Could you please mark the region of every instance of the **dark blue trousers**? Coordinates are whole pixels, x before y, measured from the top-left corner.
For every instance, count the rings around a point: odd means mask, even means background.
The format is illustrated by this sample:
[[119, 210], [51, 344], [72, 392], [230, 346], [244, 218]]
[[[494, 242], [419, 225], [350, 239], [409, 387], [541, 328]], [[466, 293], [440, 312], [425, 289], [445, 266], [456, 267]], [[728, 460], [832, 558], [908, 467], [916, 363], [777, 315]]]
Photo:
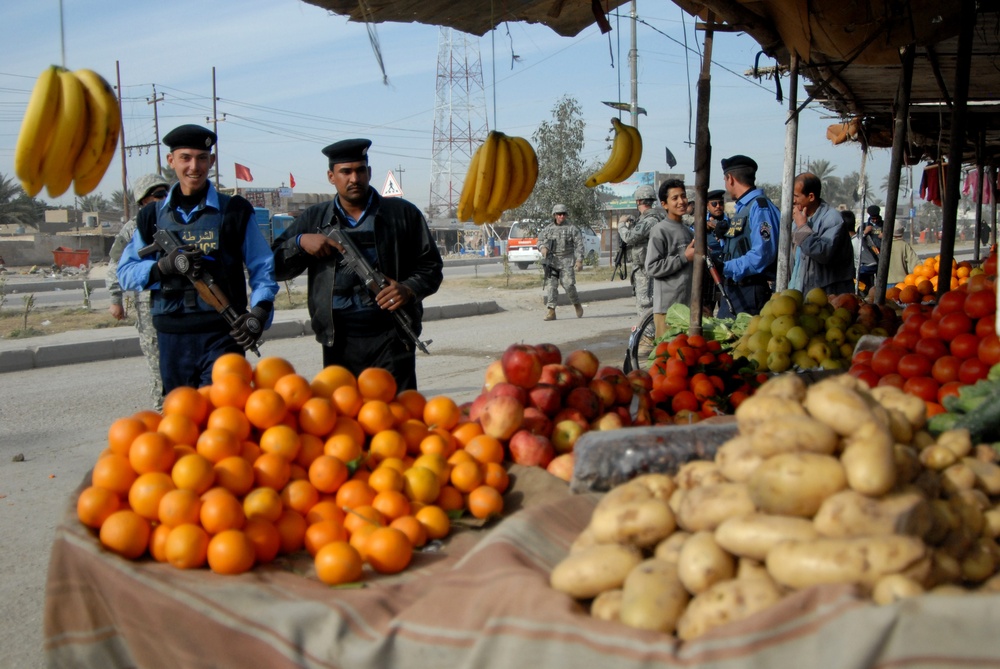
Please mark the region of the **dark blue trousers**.
[[226, 332], [194, 333], [177, 333], [157, 332], [160, 351], [160, 371], [165, 395], [175, 388], [182, 386], [199, 387], [211, 384], [211, 372], [213, 364], [221, 355], [231, 352], [244, 354], [243, 348]]
[[339, 365], [347, 368], [356, 376], [365, 369], [371, 367], [380, 367], [389, 371], [396, 380], [398, 391], [418, 388], [415, 370], [415, 347], [408, 341], [401, 340], [395, 329], [391, 328], [381, 333], [358, 336], [347, 335], [340, 330], [336, 330], [333, 346], [323, 346], [323, 366]]
[[[725, 279], [725, 289], [736, 313], [744, 312], [756, 316], [772, 294], [772, 290], [766, 283], [762, 283], [742, 286], [729, 279]], [[735, 315], [730, 309], [724, 298], [720, 300], [718, 318], [731, 318]]]

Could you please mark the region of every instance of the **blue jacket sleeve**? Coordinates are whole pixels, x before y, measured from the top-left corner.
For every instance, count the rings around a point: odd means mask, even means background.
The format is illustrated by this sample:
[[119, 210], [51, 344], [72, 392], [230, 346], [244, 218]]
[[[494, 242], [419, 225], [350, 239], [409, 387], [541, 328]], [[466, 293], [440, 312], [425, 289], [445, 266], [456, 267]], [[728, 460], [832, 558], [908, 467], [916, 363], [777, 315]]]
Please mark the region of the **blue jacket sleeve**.
[[275, 266], [274, 255], [271, 250], [257, 225], [248, 224], [242, 249], [249, 276], [249, 284], [251, 289], [250, 302], [251, 307], [263, 301], [273, 302], [278, 292], [278, 287], [275, 277]]
[[761, 274], [774, 262], [777, 253], [778, 217], [771, 208], [761, 209], [755, 203], [747, 206], [754, 206], [749, 218], [751, 247], [745, 255], [725, 262], [724, 267], [725, 276], [735, 281], [739, 281], [749, 277]]
[[116, 274], [122, 290], [129, 291], [141, 291], [156, 287], [159, 284], [149, 285], [150, 273], [156, 261], [155, 254], [151, 254], [148, 258], [142, 258], [137, 254], [143, 247], [143, 241], [138, 230], [132, 234], [131, 240], [122, 252], [117, 268]]

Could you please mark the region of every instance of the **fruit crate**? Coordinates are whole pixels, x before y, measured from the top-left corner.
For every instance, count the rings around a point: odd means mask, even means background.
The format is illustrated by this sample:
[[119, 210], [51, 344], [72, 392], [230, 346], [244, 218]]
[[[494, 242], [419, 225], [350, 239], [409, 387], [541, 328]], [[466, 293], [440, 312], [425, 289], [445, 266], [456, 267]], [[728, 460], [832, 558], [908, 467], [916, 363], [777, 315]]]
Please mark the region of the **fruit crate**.
[[54, 263], [57, 268], [70, 267], [88, 268], [90, 251], [87, 249], [78, 249], [74, 250], [69, 248], [60, 246], [53, 250]]

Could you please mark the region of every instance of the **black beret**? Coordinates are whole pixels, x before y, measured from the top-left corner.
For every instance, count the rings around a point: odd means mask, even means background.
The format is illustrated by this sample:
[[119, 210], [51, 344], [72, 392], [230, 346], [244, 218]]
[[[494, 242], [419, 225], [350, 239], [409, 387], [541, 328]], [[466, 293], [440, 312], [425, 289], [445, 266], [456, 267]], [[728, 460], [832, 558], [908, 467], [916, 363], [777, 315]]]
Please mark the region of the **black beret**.
[[172, 150], [179, 148], [210, 149], [217, 142], [217, 136], [214, 132], [196, 124], [186, 124], [173, 129], [163, 137], [163, 143]]
[[363, 161], [367, 162], [368, 158], [368, 150], [373, 141], [366, 139], [359, 138], [343, 140], [329, 145], [322, 149], [322, 153], [328, 157], [331, 166], [337, 163]]
[[880, 216], [880, 207], [876, 205], [872, 205], [867, 208], [867, 213], [871, 216]]
[[722, 159], [721, 163], [724, 174], [725, 173], [733, 169], [744, 167], [750, 167], [755, 173], [758, 167], [757, 163], [752, 159], [744, 155], [737, 154], [727, 159]]
[[707, 196], [707, 201], [718, 200], [723, 199], [725, 194], [725, 190], [720, 189], [708, 191]]

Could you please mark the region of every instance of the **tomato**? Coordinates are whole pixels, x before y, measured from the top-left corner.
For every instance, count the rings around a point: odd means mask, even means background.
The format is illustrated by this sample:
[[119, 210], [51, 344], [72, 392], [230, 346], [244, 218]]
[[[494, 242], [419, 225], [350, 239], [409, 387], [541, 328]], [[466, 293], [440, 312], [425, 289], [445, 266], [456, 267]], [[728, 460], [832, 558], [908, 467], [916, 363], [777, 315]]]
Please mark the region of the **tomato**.
[[686, 377], [678, 375], [673, 375], [669, 374], [661, 378], [665, 379], [656, 387], [664, 392], [668, 397], [672, 397], [683, 391], [688, 390], [688, 381]]
[[714, 354], [706, 352], [699, 356], [696, 362], [701, 365], [708, 366], [713, 365], [716, 361], [716, 357]]
[[729, 403], [731, 407], [735, 410], [743, 401], [747, 399], [749, 395], [744, 391], [738, 390], [729, 395]]
[[668, 342], [668, 351], [671, 356], [675, 356], [678, 349], [683, 346], [687, 344], [687, 334], [680, 334]]
[[994, 313], [994, 316], [979, 319], [976, 324], [974, 331], [977, 336], [984, 338], [991, 334], [996, 334], [996, 317]]
[[910, 316], [904, 320], [900, 328], [901, 331], [915, 332], [919, 332], [920, 326], [926, 321], [930, 320], [930, 316], [921, 313], [917, 313]]
[[944, 398], [948, 396], [958, 396], [960, 390], [964, 385], [960, 382], [956, 380], [941, 384], [938, 393], [938, 402], [943, 402]]
[[866, 383], [870, 388], [874, 388], [879, 384], [880, 378], [874, 371], [868, 370], [869, 371], [862, 372], [857, 378]]
[[892, 343], [908, 351], [913, 351], [916, 344], [921, 338], [918, 331], [904, 330], [900, 330], [892, 339]]
[[860, 375], [869, 372], [873, 372], [873, 371], [869, 363], [856, 363], [858, 362], [852, 364], [848, 371], [848, 374], [855, 377], [860, 377]]
[[718, 352], [722, 350], [722, 345], [720, 341], [714, 340], [708, 340], [706, 344], [706, 350], [710, 352]]
[[979, 358], [975, 357], [963, 361], [960, 366], [959, 371], [959, 381], [966, 385], [971, 385], [981, 379], [985, 379], [989, 373], [990, 366], [980, 360]]
[[938, 336], [945, 341], [950, 341], [960, 334], [971, 332], [973, 327], [972, 321], [964, 312], [959, 311], [945, 314], [938, 323]]
[[975, 334], [967, 333], [958, 334], [950, 343], [950, 350], [951, 354], [961, 359], [967, 359], [977, 357], [977, 353], [980, 342], [979, 338]]
[[899, 374], [907, 379], [912, 379], [918, 377], [925, 377], [929, 375], [931, 371], [932, 364], [930, 359], [919, 354], [913, 353], [909, 353], [900, 358], [897, 369]]
[[676, 414], [680, 411], [686, 409], [690, 411], [696, 411], [700, 409], [700, 404], [697, 398], [693, 392], [689, 390], [684, 390], [673, 397], [671, 401], [671, 410]]
[[902, 389], [905, 383], [905, 379], [900, 375], [896, 373], [891, 373], [882, 376], [877, 382], [877, 386], [886, 386], [890, 385]]
[[983, 362], [990, 366], [1000, 363], [1000, 338], [996, 333], [991, 333], [981, 338], [977, 351], [977, 357]]
[[934, 380], [925, 376], [910, 377], [904, 384], [903, 391], [920, 398], [926, 401], [931, 402], [936, 400], [939, 388], [939, 384]]
[[721, 352], [717, 354], [717, 363], [725, 369], [731, 368], [734, 359], [731, 353], [725, 352]]
[[873, 351], [867, 350], [861, 350], [856, 353], [853, 357], [852, 362], [855, 364], [860, 364], [862, 363], [871, 365], [870, 364], [873, 355]]
[[872, 357], [871, 364], [873, 371], [883, 377], [888, 374], [896, 373], [900, 359], [908, 352], [891, 344], [887, 345], [883, 344], [874, 353]]
[[938, 304], [934, 307], [934, 311], [939, 313], [942, 317], [948, 314], [963, 311], [965, 301], [967, 296], [964, 291], [952, 290], [943, 294], [938, 300]]
[[919, 331], [920, 336], [923, 338], [938, 338], [938, 321], [934, 319], [930, 319], [921, 324]]
[[964, 313], [973, 319], [979, 319], [996, 313], [996, 295], [991, 290], [981, 290], [969, 294], [964, 305]]
[[709, 381], [713, 384], [717, 391], [722, 392], [725, 388], [725, 383], [723, 379], [718, 376], [713, 375], [709, 377]]
[[666, 360], [665, 368], [666, 375], [671, 376], [682, 376], [686, 378], [689, 372], [688, 366], [682, 361], [676, 358], [671, 357]]
[[946, 412], [946, 409], [940, 404], [936, 402], [925, 402], [926, 406], [926, 413], [927, 419], [935, 415]]
[[959, 358], [949, 355], [945, 355], [935, 360], [932, 366], [931, 375], [938, 382], [944, 384], [958, 380], [958, 373], [961, 362]]
[[912, 317], [922, 315], [927, 315], [924, 306], [920, 304], [910, 304], [904, 307], [900, 315], [904, 322]]
[[700, 413], [702, 417], [707, 418], [719, 415], [723, 413], [718, 407], [718, 402], [707, 398], [701, 405]]
[[656, 404], [666, 401], [669, 397], [662, 389], [658, 388], [654, 388], [650, 393], [650, 399]]
[[655, 356], [662, 356], [669, 355], [669, 342], [660, 342], [655, 349]]
[[705, 339], [702, 335], [689, 335], [687, 341], [687, 345], [697, 349], [703, 349], [707, 343]]
[[949, 354], [949, 348], [941, 339], [933, 337], [926, 337], [920, 339], [913, 348], [914, 352], [925, 356], [932, 361]]

